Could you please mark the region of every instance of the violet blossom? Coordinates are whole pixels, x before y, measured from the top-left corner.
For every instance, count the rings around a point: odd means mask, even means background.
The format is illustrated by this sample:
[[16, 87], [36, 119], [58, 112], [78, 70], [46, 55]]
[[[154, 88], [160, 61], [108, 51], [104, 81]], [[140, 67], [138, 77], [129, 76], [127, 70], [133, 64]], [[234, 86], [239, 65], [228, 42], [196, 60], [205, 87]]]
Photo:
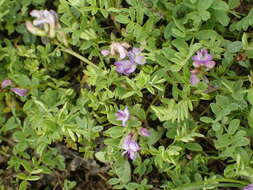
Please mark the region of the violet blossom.
[[116, 66], [116, 70], [117, 72], [125, 75], [129, 75], [135, 71], [137, 67], [137, 65], [133, 62], [132, 62], [129, 60], [120, 60], [122, 61], [118, 61], [113, 64]]
[[1, 86], [3, 88], [5, 88], [12, 85], [12, 81], [8, 79], [6, 79], [2, 81]]
[[125, 151], [124, 150], [123, 155], [127, 155], [131, 160], [134, 160], [136, 157], [136, 153], [141, 149], [138, 144], [135, 140], [133, 136], [134, 136], [133, 133], [131, 133], [127, 135], [124, 140], [122, 147]]
[[115, 67], [116, 65], [116, 70], [117, 72], [125, 75], [129, 75], [135, 71], [137, 67], [137, 65], [142, 65], [146, 64], [146, 60], [144, 56], [142, 55], [141, 54], [141, 50], [138, 48], [134, 48], [128, 52], [126, 54], [129, 59], [127, 60], [121, 60], [114, 63]]
[[211, 60], [213, 59], [212, 55], [210, 55], [206, 49], [202, 49], [198, 51], [197, 50], [197, 55], [193, 56], [192, 59], [194, 62], [193, 61], [193, 66], [196, 68], [198, 68], [202, 66], [206, 67], [207, 69], [211, 69], [215, 66], [215, 62]]
[[19, 88], [11, 88], [10, 90], [16, 94], [20, 96], [26, 96], [26, 95], [28, 91], [27, 89]]
[[201, 81], [207, 83], [209, 82], [206, 76], [204, 74], [203, 69], [204, 67], [206, 72], [207, 71], [211, 69], [215, 66], [216, 63], [211, 59], [213, 59], [212, 55], [210, 55], [206, 49], [202, 49], [198, 51], [197, 50], [197, 55], [195, 55], [192, 57], [193, 63], [193, 67], [194, 65], [195, 69], [191, 71], [190, 82], [192, 85], [196, 85], [197, 84]]
[[242, 190], [253, 190], [253, 184], [249, 184], [248, 186], [244, 187], [244, 189]]
[[148, 129], [147, 128], [143, 128], [143, 126], [140, 130], [140, 134], [143, 136], [146, 136], [147, 137], [151, 135]]
[[126, 126], [126, 122], [128, 121], [130, 117], [130, 113], [129, 112], [128, 107], [124, 107], [126, 108], [123, 110], [118, 110], [118, 112], [116, 114], [117, 120], [123, 121], [122, 122], [122, 126]]

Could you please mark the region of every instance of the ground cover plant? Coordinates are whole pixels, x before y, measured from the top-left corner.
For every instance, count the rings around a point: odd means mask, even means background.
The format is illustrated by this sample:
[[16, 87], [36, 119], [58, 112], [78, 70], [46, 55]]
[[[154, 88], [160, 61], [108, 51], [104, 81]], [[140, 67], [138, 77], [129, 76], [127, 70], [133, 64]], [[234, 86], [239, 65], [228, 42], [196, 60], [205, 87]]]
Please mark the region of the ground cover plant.
[[252, 69], [253, 49], [253, 0], [57, 0], [53, 1], [41, 0], [0, 0], [0, 108], [0, 190], [25, 189], [62, 190], [81, 189], [172, 190], [220, 190], [253, 189], [253, 75]]

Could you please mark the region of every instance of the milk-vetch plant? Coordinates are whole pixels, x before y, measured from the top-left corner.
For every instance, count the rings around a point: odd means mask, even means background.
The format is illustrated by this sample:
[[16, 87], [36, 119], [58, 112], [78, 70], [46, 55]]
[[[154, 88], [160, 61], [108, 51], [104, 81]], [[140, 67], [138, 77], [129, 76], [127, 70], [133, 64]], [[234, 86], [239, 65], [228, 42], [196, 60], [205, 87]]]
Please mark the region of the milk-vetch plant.
[[63, 0], [51, 2], [45, 0], [33, 1], [22, 1], [0, 0], [0, 108], [0, 189], [118, 189], [137, 190], [160, 189], [168, 190], [237, 189], [251, 190], [253, 181], [252, 152], [253, 118], [252, 29], [252, 0], [180, 0], [174, 1], [152, 0], [89, 0], [85, 1]]

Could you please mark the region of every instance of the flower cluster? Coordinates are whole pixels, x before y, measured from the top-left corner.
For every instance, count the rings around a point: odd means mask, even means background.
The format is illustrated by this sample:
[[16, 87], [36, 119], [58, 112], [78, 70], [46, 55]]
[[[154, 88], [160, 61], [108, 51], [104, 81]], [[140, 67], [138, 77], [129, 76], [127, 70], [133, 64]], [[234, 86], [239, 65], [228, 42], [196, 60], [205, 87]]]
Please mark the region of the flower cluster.
[[[110, 47], [110, 51], [108, 50], [102, 50], [101, 53], [102, 55], [107, 56], [109, 55], [114, 56], [117, 52], [119, 55], [119, 61], [117, 61], [113, 64], [116, 66], [116, 70], [117, 72], [125, 75], [129, 75], [135, 71], [137, 67], [137, 65], [143, 65], [146, 63], [146, 59], [145, 58], [142, 54], [141, 50], [138, 48], [133, 47], [130, 51], [127, 50], [131, 47], [128, 43], [122, 42], [124, 43], [113, 42]], [[124, 59], [127, 58], [129, 59]]]
[[[141, 149], [137, 142], [136, 141], [134, 137], [134, 133], [132, 132], [126, 136], [122, 145], [122, 147], [125, 151], [124, 150], [123, 155], [127, 155], [131, 160], [134, 160], [136, 157], [136, 153]], [[130, 114], [127, 106], [124, 110], [118, 110], [118, 112], [116, 114], [116, 119], [122, 121], [122, 126], [126, 126], [126, 122], [130, 119]], [[140, 134], [145, 137], [147, 137], [151, 135], [148, 129], [142, 127], [141, 129], [140, 127]]]
[[27, 30], [33, 34], [38, 36], [45, 37], [53, 38], [56, 36], [58, 39], [59, 40], [65, 44], [63, 45], [67, 45], [68, 43], [66, 39], [65, 33], [58, 30], [61, 28], [61, 27], [58, 21], [58, 17], [57, 13], [53, 10], [47, 11], [49, 10], [34, 10], [30, 12], [30, 14], [31, 16], [36, 18], [33, 22], [29, 21], [26, 21], [26, 26]]
[[202, 81], [207, 82], [208, 82], [208, 79], [204, 76], [200, 77], [201, 74], [203, 69], [206, 71], [210, 70], [210, 69], [214, 68], [214, 67], [216, 63], [211, 59], [213, 59], [212, 55], [210, 55], [206, 49], [202, 49], [198, 51], [196, 55], [192, 57], [193, 63], [193, 65], [195, 69], [191, 71], [191, 74], [190, 81], [192, 85], [195, 85], [202, 80]]
[[11, 87], [13, 85], [13, 82], [11, 80], [7, 79], [6, 79], [2, 81], [1, 86], [2, 89], [6, 88], [10, 86], [11, 88], [10, 87], [10, 91], [11, 91], [20, 96], [25, 96], [27, 94], [28, 90], [23, 88], [19, 88]]

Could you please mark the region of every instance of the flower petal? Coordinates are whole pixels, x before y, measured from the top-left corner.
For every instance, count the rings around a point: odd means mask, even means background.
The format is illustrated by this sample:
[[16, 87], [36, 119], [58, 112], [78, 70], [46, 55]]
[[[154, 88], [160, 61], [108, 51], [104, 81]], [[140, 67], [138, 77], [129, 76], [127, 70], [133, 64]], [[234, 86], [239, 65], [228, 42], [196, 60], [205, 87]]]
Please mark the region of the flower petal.
[[136, 64], [135, 64], [128, 60], [121, 60], [123, 61], [118, 61], [113, 64], [116, 66], [116, 70], [118, 73], [122, 73], [123, 74], [128, 75], [132, 73], [136, 70]]
[[3, 88], [5, 88], [12, 85], [12, 81], [8, 79], [6, 79], [2, 81], [1, 86]]
[[16, 94], [20, 96], [26, 96], [26, 95], [28, 91], [27, 89], [19, 88], [11, 88], [10, 90]]
[[101, 50], [100, 53], [104, 56], [108, 56], [110, 53], [110, 51], [108, 50]]
[[151, 135], [148, 129], [144, 128], [141, 128], [140, 130], [140, 134], [143, 136], [150, 136]]
[[214, 67], [216, 63], [214, 61], [210, 61], [208, 62], [207, 62], [204, 64], [205, 66], [208, 70], [213, 68]]
[[200, 80], [196, 74], [192, 74], [191, 73], [190, 82], [193, 86], [200, 82]]

